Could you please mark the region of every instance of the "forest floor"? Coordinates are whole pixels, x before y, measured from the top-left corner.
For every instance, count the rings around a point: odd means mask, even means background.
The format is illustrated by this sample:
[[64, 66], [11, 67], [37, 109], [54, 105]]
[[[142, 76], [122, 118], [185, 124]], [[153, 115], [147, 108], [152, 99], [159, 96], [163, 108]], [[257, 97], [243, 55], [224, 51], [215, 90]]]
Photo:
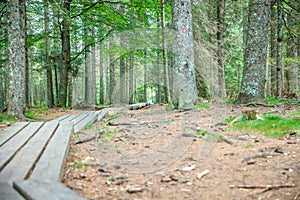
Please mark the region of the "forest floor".
[[[227, 118], [240, 115], [244, 107], [233, 105], [209, 105], [209, 108], [202, 107], [186, 111], [177, 110], [167, 111], [164, 106], [152, 105], [139, 110], [125, 110], [116, 112], [112, 111], [101, 121], [72, 137], [63, 179], [63, 183], [87, 199], [160, 199], [164, 200], [171, 199], [236, 199], [271, 199], [300, 200], [300, 135], [292, 132], [283, 137], [266, 137], [258, 132], [249, 132], [233, 130], [223, 121]], [[283, 116], [287, 116], [296, 109], [299, 114], [299, 105], [279, 105], [271, 107], [258, 107], [261, 116], [272, 114]], [[225, 140], [215, 137], [216, 132], [222, 135]], [[90, 142], [83, 142], [84, 139], [90, 139]], [[200, 135], [195, 135], [196, 131]]]

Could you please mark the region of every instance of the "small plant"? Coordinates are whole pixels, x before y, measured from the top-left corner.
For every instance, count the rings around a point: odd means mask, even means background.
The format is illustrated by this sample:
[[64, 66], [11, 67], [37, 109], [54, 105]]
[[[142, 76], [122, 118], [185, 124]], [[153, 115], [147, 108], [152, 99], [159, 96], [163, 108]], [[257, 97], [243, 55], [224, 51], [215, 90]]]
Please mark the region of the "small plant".
[[93, 125], [95, 124], [92, 123], [88, 124], [85, 128], [85, 130], [89, 130], [93, 128], [95, 126]]
[[237, 118], [236, 116], [231, 116], [227, 118], [223, 121], [227, 124], [230, 124], [233, 120]]
[[84, 167], [84, 163], [82, 162], [76, 162], [75, 165], [77, 168], [83, 168]]
[[203, 136], [208, 134], [208, 131], [204, 130], [200, 130], [196, 131], [197, 136], [198, 135], [202, 135]]
[[210, 107], [205, 103], [203, 102], [199, 104], [198, 103], [197, 108], [202, 109], [209, 109]]
[[244, 145], [244, 148], [248, 148], [252, 147], [252, 144], [248, 143]]

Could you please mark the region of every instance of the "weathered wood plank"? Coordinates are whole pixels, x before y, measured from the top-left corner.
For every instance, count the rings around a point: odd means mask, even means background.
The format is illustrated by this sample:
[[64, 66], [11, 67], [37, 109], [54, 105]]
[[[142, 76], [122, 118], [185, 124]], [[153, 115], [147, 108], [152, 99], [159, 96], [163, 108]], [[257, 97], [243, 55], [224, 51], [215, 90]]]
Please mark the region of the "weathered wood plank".
[[51, 121], [59, 122], [66, 119], [70, 117], [72, 115], [66, 114], [68, 115], [63, 115], [59, 117], [52, 120]]
[[75, 114], [73, 114], [68, 117], [60, 121], [60, 123], [65, 123], [70, 122], [78, 116]]
[[0, 133], [0, 147], [6, 142], [10, 139], [20, 131], [27, 125], [28, 125], [28, 122], [18, 122], [13, 125], [14, 126], [9, 127]]
[[55, 181], [61, 181], [64, 165], [67, 153], [68, 153], [70, 137], [74, 130], [72, 121], [67, 123], [59, 123], [58, 127], [45, 150], [42, 155], [40, 159], [36, 164], [35, 168], [34, 168], [30, 178], [39, 179], [47, 179]]
[[85, 118], [89, 116], [90, 113], [88, 112], [83, 112], [85, 113], [81, 113], [80, 115], [76, 115], [78, 116], [71, 121], [75, 124], [73, 125], [76, 126], [76, 124], [77, 124]]
[[81, 197], [69, 188], [63, 185], [62, 183], [49, 180], [41, 180], [43, 179], [37, 180], [30, 179], [25, 181], [14, 182], [14, 185], [15, 189], [19, 191], [26, 199], [39, 200], [82, 200], [85, 199]]
[[98, 121], [102, 120], [105, 115], [106, 115], [109, 110], [109, 108], [104, 108], [106, 109], [102, 109], [100, 113], [99, 111], [97, 112], [96, 113], [97, 117], [97, 121]]
[[90, 112], [88, 116], [79, 122], [79, 123], [74, 126], [74, 132], [76, 133], [85, 128], [87, 125], [92, 123], [96, 121], [97, 117], [95, 113], [96, 112]]
[[38, 129], [42, 126], [44, 122], [32, 122], [11, 139], [3, 145], [0, 148], [0, 170], [4, 169], [3, 168], [14, 155], [30, 138], [30, 137], [34, 135]]
[[24, 199], [17, 191], [13, 189], [14, 188], [7, 183], [5, 182], [0, 182], [0, 200], [24, 200]]
[[15, 156], [14, 159], [10, 161], [0, 173], [0, 180], [4, 180], [10, 184], [12, 185], [12, 182], [18, 180], [23, 180], [29, 173], [33, 166], [35, 162], [41, 154], [43, 150], [49, 139], [56, 129], [58, 125], [58, 122], [46, 122], [40, 129], [28, 142]]

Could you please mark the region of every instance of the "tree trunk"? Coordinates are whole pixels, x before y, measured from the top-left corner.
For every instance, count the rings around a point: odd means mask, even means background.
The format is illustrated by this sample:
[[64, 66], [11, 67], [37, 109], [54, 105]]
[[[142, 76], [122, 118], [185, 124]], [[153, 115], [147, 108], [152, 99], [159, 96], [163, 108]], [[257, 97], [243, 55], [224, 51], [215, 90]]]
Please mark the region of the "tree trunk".
[[0, 50], [0, 110], [3, 110], [4, 108], [4, 95], [3, 84], [4, 82], [2, 70], [3, 70], [2, 54], [2, 50]]
[[164, 79], [164, 85], [165, 99], [167, 103], [170, 103], [171, 101], [170, 95], [169, 78], [168, 60], [167, 54], [166, 43], [165, 23], [165, 1], [163, 0], [161, 0], [161, 19], [162, 37], [162, 51], [163, 61]]
[[147, 86], [148, 88], [147, 83], [147, 53], [145, 48], [144, 50], [144, 65], [143, 63], [144, 67], [144, 82], [143, 86], [144, 84], [143, 93], [143, 101], [146, 102], [147, 102]]
[[277, 96], [281, 96], [284, 89], [283, 79], [282, 74], [283, 70], [282, 69], [282, 43], [283, 39], [282, 26], [282, 0], [276, 0], [277, 6], [277, 38], [276, 57], [276, 63], [277, 67], [276, 74], [276, 80], [277, 80], [276, 84], [277, 92]]
[[276, 97], [278, 96], [277, 81], [277, 67], [275, 63], [276, 63], [276, 22], [276, 10], [274, 7], [276, 3], [276, 0], [272, 0], [271, 3], [270, 7], [271, 11], [271, 17], [270, 24], [271, 22], [270, 41], [270, 74], [271, 80], [270, 84], [271, 96], [275, 96]]
[[217, 22], [218, 20], [217, 29], [217, 37], [218, 47], [217, 51], [218, 65], [217, 75], [218, 81], [218, 92], [217, 97], [223, 100], [226, 98], [225, 76], [225, 71], [224, 52], [224, 30], [223, 26], [224, 22], [224, 16], [225, 0], [217, 0]]
[[89, 27], [86, 26], [85, 29], [85, 67], [85, 88], [84, 86], [85, 90], [84, 100], [85, 104], [90, 105], [92, 100], [91, 97], [92, 99], [92, 56], [91, 47], [88, 41], [89, 41], [87, 38], [91, 37], [91, 32], [89, 28]]
[[[123, 103], [127, 103], [126, 98], [126, 89], [125, 85], [126, 77], [125, 66], [126, 68], [125, 63], [125, 59], [123, 54], [120, 58], [120, 87], [119, 85], [120, 91], [120, 102]], [[122, 34], [120, 34], [120, 44], [121, 48], [124, 48], [124, 35]]]
[[192, 21], [191, 0], [184, 1], [180, 0], [174, 0], [172, 8], [173, 19], [175, 34], [176, 53], [174, 70], [175, 72], [175, 86], [174, 92], [177, 98], [176, 103], [179, 108], [192, 108], [197, 102], [197, 95], [195, 78], [194, 65], [194, 51], [193, 42]]
[[134, 65], [134, 53], [131, 51], [129, 55], [129, 104], [133, 104], [134, 102], [134, 75], [133, 67]]
[[49, 27], [49, 16], [48, 10], [49, 4], [48, 0], [45, 0], [43, 1], [44, 5], [44, 20], [45, 38], [45, 48], [46, 60], [47, 78], [47, 103], [49, 108], [53, 107], [54, 103], [53, 97], [53, 93], [52, 74], [52, 67], [50, 54], [50, 50]]
[[23, 25], [21, 17], [26, 17], [21, 13], [20, 6], [23, 2], [16, 0], [12, 0], [7, 2], [8, 21], [8, 47], [9, 51], [8, 56], [8, 62], [7, 66], [8, 70], [8, 96], [7, 100], [8, 108], [8, 114], [10, 115], [17, 116], [20, 120], [24, 120], [25, 102], [25, 69], [25, 43], [24, 32], [26, 29]]
[[242, 85], [238, 100], [236, 101], [239, 103], [260, 102], [264, 103], [265, 101], [264, 93], [265, 83], [265, 75], [267, 54], [268, 40], [268, 31], [270, 4], [269, 0], [250, 0], [249, 6], [248, 21], [248, 28], [246, 34], [246, 42], [244, 60], [244, 69], [242, 81]]
[[99, 103], [100, 105], [104, 104], [104, 93], [105, 89], [104, 82], [104, 56], [103, 52], [104, 50], [100, 48], [100, 70], [99, 85], [100, 83], [99, 88], [100, 88], [99, 95]]
[[63, 7], [65, 10], [62, 23], [62, 50], [62, 56], [63, 60], [62, 65], [60, 68], [60, 85], [59, 89], [60, 93], [60, 106], [65, 107], [66, 107], [67, 103], [67, 99], [68, 79], [68, 73], [71, 66], [70, 61], [70, 49], [71, 51], [70, 42], [70, 29], [69, 25], [70, 5], [72, 1], [73, 0], [64, 0], [63, 5]]

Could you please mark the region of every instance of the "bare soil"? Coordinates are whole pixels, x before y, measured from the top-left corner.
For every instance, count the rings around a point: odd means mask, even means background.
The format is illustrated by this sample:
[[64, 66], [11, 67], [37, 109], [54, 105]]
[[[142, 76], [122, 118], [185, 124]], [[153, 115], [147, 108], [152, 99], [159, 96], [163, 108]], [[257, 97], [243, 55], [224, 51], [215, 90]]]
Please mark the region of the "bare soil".
[[[260, 133], [228, 130], [229, 125], [223, 123], [226, 118], [239, 115], [245, 108], [238, 106], [228, 106], [214, 104], [208, 109], [201, 109], [182, 111], [178, 110], [166, 111], [164, 106], [154, 105], [138, 110], [111, 111], [105, 118], [88, 129], [72, 137], [70, 149], [65, 169], [63, 183], [87, 199], [173, 199], [236, 199], [269, 199], [300, 200], [300, 137], [293, 132], [287, 133], [286, 137], [281, 138], [264, 136]], [[298, 109], [296, 105], [282, 105], [273, 107], [258, 107], [262, 116], [269, 114], [279, 114], [287, 117], [293, 110]], [[91, 137], [99, 138], [75, 145], [74, 142]], [[195, 132], [206, 134], [205, 130], [209, 133], [204, 136], [195, 136]], [[220, 134], [228, 140], [222, 140], [214, 134]]]

